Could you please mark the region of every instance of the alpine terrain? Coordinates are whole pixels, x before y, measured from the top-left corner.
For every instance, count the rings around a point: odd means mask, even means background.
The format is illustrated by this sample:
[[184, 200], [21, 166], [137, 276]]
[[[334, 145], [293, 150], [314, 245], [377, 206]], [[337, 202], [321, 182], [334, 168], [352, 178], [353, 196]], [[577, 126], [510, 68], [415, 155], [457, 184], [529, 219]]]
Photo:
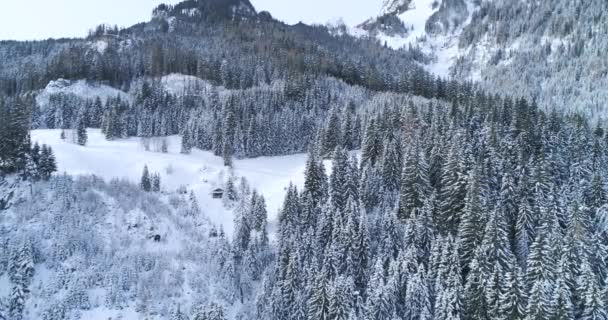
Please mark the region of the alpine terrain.
[[[118, 319], [177, 320], [541, 320], [608, 320], [608, 59], [608, 3], [604, 0], [376, 0], [378, 9], [360, 23], [328, 22], [286, 24], [267, 2], [264, 12], [248, 0], [190, 0], [151, 8], [151, 19], [128, 27], [92, 26], [87, 37], [26, 41], [0, 41], [0, 320]], [[338, 8], [337, 16], [347, 17], [358, 9], [356, 1]]]

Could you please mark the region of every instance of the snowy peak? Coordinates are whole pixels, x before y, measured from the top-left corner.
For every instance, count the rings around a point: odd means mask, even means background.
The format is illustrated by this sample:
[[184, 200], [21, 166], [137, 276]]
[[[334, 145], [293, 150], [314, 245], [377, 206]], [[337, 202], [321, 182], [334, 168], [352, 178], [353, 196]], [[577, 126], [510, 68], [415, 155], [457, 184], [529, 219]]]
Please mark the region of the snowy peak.
[[157, 7], [153, 12], [154, 17], [166, 17], [171, 16], [190, 17], [203, 17], [210, 20], [217, 20], [241, 18], [248, 18], [255, 17], [257, 13], [254, 7], [249, 0], [188, 0], [172, 6], [163, 4]]
[[383, 3], [381, 12], [381, 16], [388, 15], [396, 14], [400, 14], [408, 10], [411, 2], [413, 1], [411, 0], [384, 0]]

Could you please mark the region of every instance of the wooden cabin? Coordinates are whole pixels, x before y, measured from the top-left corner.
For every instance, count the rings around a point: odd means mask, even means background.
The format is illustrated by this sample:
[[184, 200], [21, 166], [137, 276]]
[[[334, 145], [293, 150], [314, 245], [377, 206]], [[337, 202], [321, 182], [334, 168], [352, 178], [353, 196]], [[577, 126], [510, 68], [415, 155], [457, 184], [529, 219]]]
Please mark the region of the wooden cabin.
[[217, 199], [222, 199], [224, 195], [224, 190], [221, 188], [217, 188], [212, 190], [212, 198]]

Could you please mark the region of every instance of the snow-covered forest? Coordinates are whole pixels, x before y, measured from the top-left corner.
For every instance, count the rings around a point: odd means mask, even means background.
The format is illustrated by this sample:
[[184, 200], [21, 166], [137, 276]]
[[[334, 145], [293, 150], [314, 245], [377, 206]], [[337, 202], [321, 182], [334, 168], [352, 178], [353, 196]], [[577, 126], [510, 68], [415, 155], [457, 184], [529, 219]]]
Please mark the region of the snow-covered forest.
[[[369, 35], [354, 35], [346, 27], [285, 25], [266, 12], [258, 13], [248, 0], [188, 0], [174, 6], [157, 6], [150, 21], [123, 29], [99, 25], [88, 38], [0, 43], [0, 320], [58, 319], [289, 320], [608, 319], [608, 128], [602, 119], [601, 67], [601, 53], [587, 50], [603, 32], [604, 5], [591, 1], [585, 11], [580, 4], [555, 3], [559, 17], [544, 3], [475, 1], [386, 1], [383, 15], [361, 25]], [[431, 73], [439, 62], [417, 38], [407, 48], [395, 49], [380, 39], [400, 34], [458, 39], [460, 56], [451, 67], [452, 79]], [[521, 72], [525, 50], [503, 51], [504, 46], [526, 45], [541, 38], [546, 65], [531, 65]], [[492, 67], [487, 67], [474, 51], [487, 45], [489, 36], [497, 37]], [[419, 10], [429, 13], [427, 21], [406, 21]], [[586, 43], [573, 34], [589, 27], [589, 31]], [[572, 45], [546, 37], [573, 39]], [[573, 14], [585, 22], [574, 25]]]

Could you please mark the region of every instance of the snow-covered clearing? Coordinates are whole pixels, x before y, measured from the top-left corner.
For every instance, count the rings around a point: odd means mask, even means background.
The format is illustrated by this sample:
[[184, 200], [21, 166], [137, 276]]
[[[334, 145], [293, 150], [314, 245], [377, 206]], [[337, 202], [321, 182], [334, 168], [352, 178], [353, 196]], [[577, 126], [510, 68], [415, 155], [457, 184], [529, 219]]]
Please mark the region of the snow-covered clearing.
[[[181, 186], [186, 186], [188, 190], [194, 191], [203, 212], [214, 223], [222, 225], [227, 234], [231, 234], [233, 227], [233, 218], [232, 211], [224, 207], [222, 200], [213, 199], [210, 192], [214, 187], [222, 186], [230, 174], [229, 168], [223, 166], [223, 160], [209, 152], [194, 149], [190, 155], [180, 154], [181, 138], [177, 136], [168, 137], [169, 147], [168, 154], [145, 151], [140, 138], [132, 138], [114, 141], [107, 141], [99, 129], [88, 129], [89, 143], [84, 147], [60, 140], [60, 130], [35, 130], [31, 132], [32, 141], [52, 146], [57, 159], [58, 171], [74, 175], [93, 174], [108, 180], [114, 178], [124, 178], [139, 183], [144, 165], [148, 166], [151, 172], [160, 173], [163, 191], [175, 191]], [[234, 175], [238, 178], [245, 177], [251, 186], [263, 194], [266, 199], [270, 223], [275, 222], [288, 185], [292, 182], [299, 187], [303, 186], [306, 154], [297, 155], [238, 160], [234, 161]]]
[[62, 79], [58, 79], [50, 82], [40, 93], [36, 98], [37, 104], [43, 108], [47, 105], [52, 94], [71, 94], [83, 99], [87, 99], [91, 100], [99, 97], [104, 102], [109, 98], [114, 98], [119, 96], [123, 99], [129, 100], [130, 96], [126, 93], [120, 90], [110, 87], [110, 86], [98, 84], [84, 80], [75, 81]]

